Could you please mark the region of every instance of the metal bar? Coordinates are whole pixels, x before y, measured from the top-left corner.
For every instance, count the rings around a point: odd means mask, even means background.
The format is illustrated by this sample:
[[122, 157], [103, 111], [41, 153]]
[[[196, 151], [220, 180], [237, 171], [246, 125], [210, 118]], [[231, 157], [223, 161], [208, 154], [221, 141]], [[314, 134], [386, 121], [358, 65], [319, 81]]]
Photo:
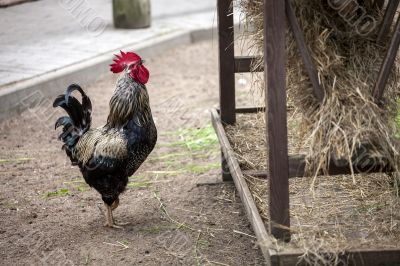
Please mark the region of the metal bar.
[[289, 176], [287, 127], [286, 99], [285, 68], [285, 36], [286, 28], [285, 1], [279, 0], [264, 0], [264, 56], [265, 60], [264, 65], [264, 72], [266, 83], [266, 118], [268, 122], [268, 134], [267, 141], [268, 145], [269, 169], [270, 182], [269, 183], [269, 197], [270, 233], [279, 239], [290, 240], [289, 193], [289, 185], [288, 180]]
[[394, 64], [399, 47], [400, 43], [400, 15], [396, 24], [395, 30], [388, 49], [387, 54], [386, 54], [379, 73], [378, 78], [373, 91], [373, 96], [378, 104], [379, 103], [383, 95], [385, 87], [387, 83], [389, 75]]
[[293, 9], [291, 5], [290, 0], [286, 0], [286, 14], [290, 26], [297, 44], [305, 66], [307, 72], [313, 88], [314, 95], [319, 102], [322, 102], [325, 94], [319, 82], [317, 70], [316, 69], [308, 47], [307, 47], [304, 36], [300, 27], [297, 19]]
[[219, 50], [219, 72], [220, 102], [221, 118], [224, 123], [229, 124], [234, 124], [236, 119], [235, 110], [235, 84], [234, 61], [234, 32], [233, 9], [233, 5], [232, 0], [218, 0], [217, 4], [218, 24]]
[[390, 28], [393, 22], [394, 17], [397, 11], [398, 6], [400, 2], [400, 0], [390, 0], [385, 11], [385, 13], [383, 21], [380, 27], [380, 29], [378, 33], [377, 41], [381, 43], [385, 39], [388, 34], [390, 30]]

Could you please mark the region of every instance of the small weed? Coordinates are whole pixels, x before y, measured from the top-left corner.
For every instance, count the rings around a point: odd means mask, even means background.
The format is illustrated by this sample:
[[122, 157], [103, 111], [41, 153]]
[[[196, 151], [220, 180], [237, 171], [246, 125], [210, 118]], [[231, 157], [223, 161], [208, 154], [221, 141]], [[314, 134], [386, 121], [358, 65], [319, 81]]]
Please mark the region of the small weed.
[[128, 245], [130, 243], [126, 240], [119, 241], [123, 244]]
[[176, 175], [181, 174], [185, 172], [184, 170], [161, 170], [159, 171], [147, 171], [147, 173], [151, 174], [168, 175]]
[[5, 202], [7, 203], [1, 203], [5, 206], [4, 207], [10, 210], [17, 210], [18, 208], [17, 204], [9, 202]]
[[70, 192], [68, 188], [62, 188], [60, 189], [55, 191], [47, 192], [43, 194], [43, 198], [58, 197], [62, 197], [70, 195]]
[[192, 164], [185, 165], [183, 168], [187, 171], [194, 174], [199, 174], [204, 173], [211, 170], [220, 168], [220, 163], [211, 163], [206, 165]]
[[91, 261], [90, 254], [88, 254], [84, 257], [84, 261], [83, 264], [85, 265], [89, 265], [89, 264]]
[[138, 174], [139, 175], [133, 175], [128, 178], [131, 180], [142, 180], [146, 178], [146, 175], [142, 175]]
[[0, 164], [13, 163], [20, 163], [28, 161], [34, 160], [34, 158], [16, 158], [12, 159], [0, 159]]
[[137, 176], [132, 176], [128, 179], [130, 179], [130, 181], [127, 185], [128, 188], [147, 188], [154, 184], [155, 183], [163, 183], [170, 182], [170, 180], [153, 180], [149, 179], [148, 175], [135, 175]]
[[128, 188], [147, 188], [151, 186], [152, 184], [152, 182], [150, 181], [143, 181], [141, 182], [129, 182], [127, 185]]
[[209, 245], [210, 244], [209, 241], [201, 239], [199, 239], [197, 243], [198, 243], [198, 247], [201, 248], [207, 248]]
[[86, 184], [86, 186], [77, 186], [76, 189], [78, 192], [84, 192], [89, 190], [89, 188]]
[[176, 132], [180, 139], [179, 141], [173, 142], [168, 144], [167, 146], [178, 147], [185, 147], [191, 151], [191, 152], [196, 151], [207, 151], [217, 147], [218, 141], [217, 137], [211, 125], [209, 125], [203, 128], [191, 128], [181, 129]]
[[179, 222], [171, 217], [168, 212], [166, 208], [166, 206], [159, 195], [158, 191], [153, 191], [153, 194], [155, 198], [159, 203], [159, 208], [160, 210], [166, 217], [171, 223], [175, 224], [176, 228], [182, 230], [183, 230], [187, 229], [192, 231], [196, 231], [196, 229], [193, 228], [184, 222]]
[[374, 204], [370, 204], [362, 205], [358, 207], [358, 211], [365, 213], [373, 214], [375, 212], [381, 210], [385, 207], [385, 204], [382, 204], [376, 203]]
[[203, 173], [215, 168], [219, 167], [219, 164], [215, 164], [201, 165], [201, 162], [196, 162], [200, 159], [207, 160], [219, 154], [218, 139], [211, 125], [199, 128], [190, 128], [180, 129], [176, 131], [164, 132], [162, 133], [165, 135], [180, 139], [162, 145], [169, 148], [170, 151], [173, 146], [172, 152], [162, 154], [157, 156], [151, 157], [149, 161], [157, 164], [161, 166], [164, 170], [147, 172], [150, 174], [165, 175], [171, 176], [188, 173], [195, 173], [193, 174]]
[[145, 181], [146, 177], [145, 175], [134, 175], [130, 177], [129, 178], [130, 182], [127, 185], [128, 188], [147, 188], [152, 184], [151, 181], [147, 180], [146, 179]]
[[84, 192], [89, 190], [89, 186], [87, 185], [83, 179], [72, 179], [74, 180], [63, 182], [63, 183], [74, 190], [75, 191], [80, 192]]
[[150, 162], [156, 162], [160, 161], [164, 162], [168, 160], [173, 160], [173, 161], [179, 158], [184, 157], [188, 155], [187, 153], [167, 153], [169, 154], [164, 154], [156, 157], [152, 157], [147, 160]]
[[157, 234], [161, 232], [168, 231], [174, 229], [176, 229], [176, 226], [172, 225], [169, 225], [165, 226], [161, 226], [149, 227], [141, 229], [139, 229], [139, 231], [148, 233]]

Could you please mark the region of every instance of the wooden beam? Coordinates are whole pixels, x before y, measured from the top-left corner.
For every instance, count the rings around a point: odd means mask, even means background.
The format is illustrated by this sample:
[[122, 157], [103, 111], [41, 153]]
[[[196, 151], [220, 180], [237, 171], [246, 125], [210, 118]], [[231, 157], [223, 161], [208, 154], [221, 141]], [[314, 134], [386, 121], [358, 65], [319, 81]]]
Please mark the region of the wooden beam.
[[[382, 164], [379, 162], [375, 162], [374, 159], [363, 158], [362, 162], [357, 165], [353, 165], [353, 170], [355, 174], [362, 173], [374, 173], [381, 172], [388, 173], [392, 171], [390, 165], [386, 164]], [[289, 178], [301, 177], [305, 176], [305, 155], [290, 155], [289, 158]], [[328, 171], [329, 175], [342, 175], [351, 174], [351, 168], [347, 165], [341, 166], [337, 166], [333, 160], [331, 160]], [[247, 170], [242, 172], [245, 175], [249, 175], [260, 178], [268, 178], [269, 174], [266, 170]], [[318, 175], [325, 175], [322, 171]]]
[[384, 19], [383, 20], [381, 24], [380, 29], [378, 33], [377, 42], [382, 43], [388, 34], [390, 30], [390, 28], [393, 22], [394, 17], [397, 11], [398, 6], [400, 2], [400, 0], [390, 0], [385, 11]]
[[[248, 113], [248, 114], [261, 112], [265, 112], [266, 110], [266, 108], [264, 107], [238, 107], [240, 108], [236, 108], [236, 113], [240, 113], [244, 114]], [[294, 110], [295, 109], [294, 106], [287, 106], [286, 109], [289, 112]]]
[[235, 73], [239, 73], [256, 72], [263, 72], [263, 66], [258, 67], [258, 68], [251, 71], [251, 66], [253, 61], [255, 60], [259, 60], [259, 58], [258, 57], [250, 56], [241, 56], [239, 57], [235, 57]]
[[253, 198], [245, 180], [230, 144], [225, 131], [222, 125], [221, 119], [216, 110], [211, 110], [211, 118], [213, 126], [216, 132], [218, 138], [228, 166], [237, 190], [244, 206], [247, 216], [257, 237], [260, 248], [269, 266], [269, 249], [273, 247], [273, 242], [267, 233], [266, 229], [258, 210], [254, 202]]
[[396, 58], [400, 43], [400, 16], [397, 21], [393, 36], [390, 42], [389, 47], [384, 59], [379, 73], [378, 78], [373, 90], [373, 96], [378, 104], [382, 97], [392, 68]]
[[291, 28], [305, 66], [307, 72], [313, 88], [313, 93], [316, 98], [318, 102], [322, 102], [324, 98], [325, 94], [324, 90], [322, 88], [318, 78], [318, 74], [316, 69], [308, 47], [305, 40], [304, 36], [297, 19], [294, 11], [290, 2], [290, 0], [286, 0], [286, 15], [288, 19], [289, 24]]
[[315, 98], [320, 102], [324, 101], [325, 93], [321, 86], [319, 82], [317, 69], [315, 67], [314, 62], [311, 56], [305, 40], [303, 33], [297, 20], [296, 15], [293, 10], [291, 3], [290, 5], [290, 0], [285, 0], [286, 4], [286, 14], [290, 27], [292, 30], [294, 38], [300, 51], [301, 56], [303, 59], [304, 64], [312, 85]]
[[264, 72], [266, 83], [266, 104], [267, 108], [266, 117], [268, 124], [267, 136], [269, 164], [269, 197], [270, 233], [277, 238], [289, 241], [290, 237], [289, 226], [290, 228], [289, 203], [289, 186], [288, 182], [289, 174], [288, 168], [287, 125], [286, 102], [285, 53], [285, 38], [286, 30], [285, 1], [277, 0], [264, 0], [264, 57], [265, 63], [264, 68]]
[[[400, 249], [355, 249], [353, 250], [349, 250], [338, 254], [340, 262], [343, 262], [339, 265], [358, 266], [360, 265], [365, 266], [374, 266], [378, 265], [383, 266], [400, 266]], [[300, 266], [304, 266], [309, 265], [305, 262], [300, 262], [300, 258], [304, 255], [305, 251], [297, 249], [293, 249], [289, 250], [287, 249], [282, 251], [278, 251], [270, 250], [271, 265]], [[327, 252], [326, 255], [330, 255]], [[322, 256], [325, 254], [319, 254]]]
[[236, 113], [243, 114], [248, 114], [261, 112], [265, 112], [266, 108], [264, 107], [240, 107], [242, 108], [238, 108], [234, 111], [236, 111]]
[[236, 120], [235, 109], [235, 84], [234, 61], [234, 32], [233, 9], [233, 5], [232, 0], [218, 0], [217, 3], [218, 27], [219, 49], [219, 84], [221, 119], [228, 124], [234, 124]]

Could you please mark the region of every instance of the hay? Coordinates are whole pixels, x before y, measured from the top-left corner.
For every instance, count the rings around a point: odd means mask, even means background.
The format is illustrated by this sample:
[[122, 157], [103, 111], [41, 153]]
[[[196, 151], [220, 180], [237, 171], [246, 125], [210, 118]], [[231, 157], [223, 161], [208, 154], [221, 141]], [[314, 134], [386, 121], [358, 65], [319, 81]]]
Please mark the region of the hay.
[[[365, 174], [355, 175], [358, 184], [353, 185], [353, 177], [349, 175], [331, 176], [318, 177], [315, 182], [313, 177], [294, 178], [289, 180], [291, 225], [292, 239], [289, 244], [278, 242], [278, 249], [297, 248], [304, 250], [303, 260], [309, 265], [337, 265], [340, 261], [337, 255], [348, 249], [361, 249], [400, 248], [400, 199], [396, 195], [391, 177], [382, 173], [377, 174]], [[236, 125], [226, 126], [226, 133], [242, 169], [265, 169], [267, 160], [265, 138], [265, 114], [261, 112], [256, 114], [238, 114]], [[245, 176], [245, 178], [261, 216], [267, 227], [268, 221], [268, 180]], [[289, 112], [289, 152], [296, 153], [306, 151], [307, 147], [299, 146], [299, 122], [301, 116], [295, 113]], [[311, 183], [315, 189], [310, 190]]]
[[[287, 31], [287, 61], [286, 65], [287, 101], [291, 110], [288, 114], [289, 154], [306, 154], [306, 172], [309, 177], [289, 179], [292, 241], [288, 244], [277, 242], [278, 248], [300, 248], [304, 250], [303, 261], [310, 265], [336, 265], [340, 263], [338, 254], [348, 249], [379, 248], [400, 248], [400, 199], [398, 195], [398, 179], [400, 142], [396, 137], [400, 135], [395, 125], [400, 91], [398, 84], [399, 75], [399, 56], [390, 75], [383, 97], [383, 105], [379, 106], [374, 102], [372, 91], [386, 51], [390, 36], [381, 45], [376, 42], [378, 28], [383, 16], [382, 12], [368, 0], [360, 7], [378, 23], [372, 28], [355, 27], [356, 16], [351, 20], [346, 20], [324, 0], [292, 0], [292, 4], [308, 45], [317, 70], [321, 85], [326, 95], [322, 104], [318, 103], [312, 93], [312, 87], [291, 32]], [[264, 113], [238, 115], [236, 125], [226, 127], [227, 134], [242, 170], [253, 170], [268, 169], [265, 133], [266, 123]], [[263, 0], [238, 0], [246, 30], [243, 36], [251, 54], [263, 55]], [[390, 164], [397, 174], [366, 174], [316, 177], [319, 171], [326, 173], [332, 158], [337, 164], [353, 166], [360, 158], [360, 150], [363, 158], [369, 158], [373, 163]], [[267, 180], [246, 176], [246, 180], [264, 222], [268, 224], [268, 189]], [[255, 98], [263, 97], [264, 82], [261, 75], [255, 75], [254, 83], [259, 92], [254, 94]], [[264, 62], [262, 58], [251, 66], [255, 69]]]
[[[397, 102], [400, 91], [397, 83], [399, 76], [398, 58], [390, 76], [383, 98], [384, 105], [380, 107], [375, 104], [372, 95], [372, 89], [377, 77], [386, 48], [376, 43], [376, 37], [380, 22], [383, 16], [382, 12], [368, 1], [361, 8], [376, 21], [376, 27], [364, 28], [354, 25], [355, 20], [346, 22], [337, 11], [330, 7], [327, 0], [294, 0], [292, 3], [316, 66], [321, 85], [325, 92], [326, 96], [322, 104], [318, 103], [312, 93], [312, 87], [306, 72], [295, 42], [290, 32], [287, 33], [287, 88], [288, 102], [295, 107], [296, 113], [300, 114], [301, 141], [304, 147], [308, 147], [306, 173], [315, 177], [320, 170], [326, 173], [332, 157], [336, 162], [345, 163], [351, 166], [358, 158], [354, 155], [363, 147], [363, 156], [368, 155], [375, 162], [389, 162], [397, 172], [399, 168], [399, 154], [400, 146], [399, 142], [395, 137], [397, 130], [395, 120], [398, 105]], [[251, 37], [252, 43], [251, 50], [262, 55], [263, 42], [262, 0], [239, 0], [239, 4], [244, 13], [245, 24], [248, 29], [243, 38]], [[261, 60], [253, 63], [253, 69], [263, 62], [262, 57]], [[260, 91], [263, 87], [263, 81], [259, 79]], [[389, 38], [384, 43], [389, 43]]]

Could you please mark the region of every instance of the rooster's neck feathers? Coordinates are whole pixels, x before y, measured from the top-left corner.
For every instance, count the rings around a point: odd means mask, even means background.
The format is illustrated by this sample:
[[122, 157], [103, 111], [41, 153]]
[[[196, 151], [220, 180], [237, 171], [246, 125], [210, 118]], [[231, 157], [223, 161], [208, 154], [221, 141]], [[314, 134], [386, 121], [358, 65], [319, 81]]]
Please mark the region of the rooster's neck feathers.
[[133, 120], [140, 126], [146, 125], [152, 118], [149, 102], [149, 97], [145, 85], [134, 81], [129, 75], [125, 74], [120, 77], [117, 83], [116, 89], [110, 101], [110, 112], [107, 121], [107, 125], [112, 128], [117, 127], [123, 127], [128, 121]]

